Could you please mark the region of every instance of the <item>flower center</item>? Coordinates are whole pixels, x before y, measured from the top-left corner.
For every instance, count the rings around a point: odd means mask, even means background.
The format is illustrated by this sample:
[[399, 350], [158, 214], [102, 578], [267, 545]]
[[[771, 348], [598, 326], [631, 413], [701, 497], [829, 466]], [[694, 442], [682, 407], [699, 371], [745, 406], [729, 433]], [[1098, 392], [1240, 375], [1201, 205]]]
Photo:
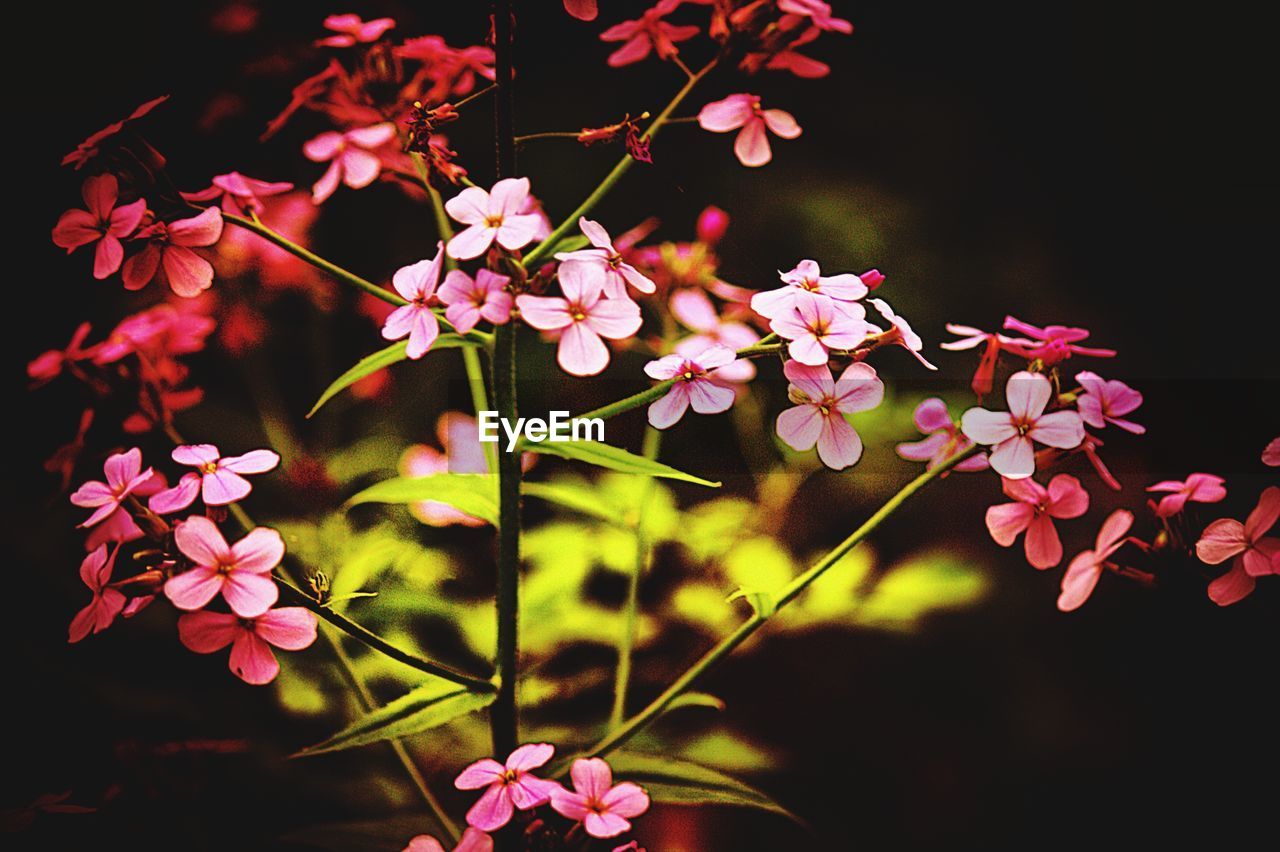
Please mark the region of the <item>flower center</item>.
[[820, 288], [820, 285], [818, 281], [814, 279], [804, 278], [799, 285], [802, 289], [812, 292], [819, 292]]
[[502, 783], [505, 785], [510, 785], [515, 783], [519, 780], [520, 774], [518, 770], [511, 769], [507, 769], [502, 776]]
[[622, 263], [622, 258], [620, 254], [614, 253], [607, 258], [608, 265], [615, 270], [619, 268]]
[[199, 469], [202, 474], [211, 475], [217, 472], [218, 468], [217, 461], [209, 462], [200, 465]]
[[499, 228], [503, 223], [503, 216], [499, 215], [488, 215], [485, 219], [485, 226], [491, 228]]

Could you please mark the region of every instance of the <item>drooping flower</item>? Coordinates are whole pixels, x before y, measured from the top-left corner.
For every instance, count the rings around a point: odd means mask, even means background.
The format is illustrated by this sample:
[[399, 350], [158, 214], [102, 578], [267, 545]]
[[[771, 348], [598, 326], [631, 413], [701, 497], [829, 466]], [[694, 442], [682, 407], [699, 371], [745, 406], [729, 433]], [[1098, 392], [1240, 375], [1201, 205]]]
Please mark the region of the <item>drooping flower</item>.
[[381, 174], [382, 162], [374, 150], [395, 139], [396, 129], [392, 123], [384, 122], [343, 132], [327, 131], [306, 142], [303, 147], [303, 154], [314, 163], [329, 162], [329, 167], [313, 187], [312, 200], [314, 204], [321, 204], [333, 194], [340, 182], [352, 189], [361, 189], [371, 184]]
[[1195, 546], [1196, 556], [1205, 564], [1218, 565], [1229, 559], [1233, 560], [1229, 572], [1209, 583], [1208, 596], [1221, 606], [1231, 605], [1249, 595], [1256, 585], [1256, 578], [1270, 574], [1280, 574], [1280, 538], [1265, 536], [1280, 517], [1280, 487], [1272, 486], [1262, 492], [1257, 505], [1242, 524], [1234, 519], [1219, 519], [1208, 525]]
[[87, 321], [79, 325], [73, 333], [68, 345], [63, 349], [47, 350], [28, 364], [27, 371], [29, 378], [40, 384], [48, 382], [60, 375], [65, 367], [95, 356], [99, 346], [84, 348], [83, 344], [91, 331], [91, 326]]
[[547, 331], [561, 331], [557, 354], [558, 363], [568, 374], [580, 376], [597, 375], [608, 365], [610, 354], [601, 337], [618, 340], [633, 336], [643, 324], [639, 307], [629, 299], [603, 299], [603, 275], [597, 266], [578, 264], [560, 266], [559, 277], [563, 297], [517, 296], [516, 303], [525, 322], [535, 328]]
[[[487, 834], [473, 827], [468, 827], [463, 833], [453, 852], [492, 852], [494, 845], [492, 838]], [[444, 846], [434, 837], [427, 835], [416, 835], [401, 852], [446, 852]]]
[[357, 14], [347, 14], [328, 15], [323, 22], [325, 28], [335, 32], [337, 34], [317, 40], [315, 45], [342, 48], [351, 47], [358, 43], [369, 43], [377, 41], [389, 30], [395, 27], [396, 23], [394, 19], [387, 17], [378, 18], [365, 22]]
[[246, 176], [236, 170], [229, 173], [215, 176], [210, 187], [194, 193], [180, 193], [185, 200], [195, 202], [206, 202], [219, 199], [223, 210], [228, 213], [261, 213], [265, 206], [261, 198], [283, 194], [293, 190], [294, 184], [287, 182], [269, 182]]
[[70, 624], [68, 639], [70, 643], [79, 642], [91, 633], [104, 631], [125, 608], [126, 596], [116, 589], [108, 588], [119, 547], [115, 547], [109, 553], [106, 544], [97, 547], [84, 558], [80, 567], [80, 577], [92, 594], [91, 602], [76, 614]]
[[962, 430], [973, 442], [994, 447], [989, 459], [991, 467], [1006, 478], [1017, 479], [1029, 477], [1035, 470], [1035, 442], [1061, 449], [1072, 449], [1080, 445], [1085, 436], [1082, 420], [1077, 412], [1064, 410], [1044, 414], [1052, 394], [1051, 382], [1041, 374], [1021, 371], [1011, 376], [1006, 386], [1007, 411], [992, 411], [977, 407], [971, 408], [962, 415]]
[[788, 395], [795, 406], [780, 413], [776, 425], [777, 433], [784, 442], [797, 451], [807, 451], [817, 445], [819, 459], [827, 466], [836, 470], [847, 468], [858, 461], [863, 450], [860, 436], [842, 415], [873, 409], [883, 400], [884, 386], [873, 368], [866, 363], [855, 363], [846, 368], [838, 380], [834, 380], [828, 365], [812, 366], [793, 360], [784, 364], [784, 373], [789, 381]]
[[420, 261], [399, 269], [393, 274], [392, 283], [394, 288], [409, 303], [395, 309], [387, 318], [380, 332], [385, 339], [394, 340], [408, 337], [407, 355], [411, 359], [421, 358], [430, 348], [439, 335], [439, 321], [430, 306], [430, 301], [435, 294], [441, 271], [444, 251], [443, 242], [438, 242], [435, 258]]
[[984, 350], [970, 385], [980, 400], [992, 390], [995, 371], [1001, 350], [1007, 346], [1011, 348], [1024, 347], [1029, 348], [1035, 345], [1034, 341], [1011, 337], [998, 333], [988, 333], [971, 326], [949, 323], [945, 326], [948, 332], [961, 336], [958, 340], [941, 343], [940, 348], [950, 351], [964, 351], [985, 344]]
[[1069, 612], [1079, 608], [1091, 595], [1110, 557], [1125, 543], [1127, 534], [1134, 520], [1133, 513], [1120, 508], [1107, 517], [1097, 535], [1094, 548], [1080, 553], [1072, 560], [1061, 581], [1061, 592], [1056, 605], [1060, 611]]
[[466, 767], [455, 780], [455, 786], [461, 790], [472, 790], [484, 788], [484, 793], [465, 815], [468, 825], [487, 832], [503, 827], [511, 818], [515, 809], [528, 810], [548, 803], [559, 784], [531, 775], [532, 771], [546, 764], [554, 754], [554, 746], [544, 743], [523, 745], [512, 752], [504, 764], [490, 758], [482, 759]]
[[706, 105], [699, 112], [698, 123], [705, 130], [720, 133], [741, 129], [734, 144], [735, 154], [744, 166], [753, 167], [763, 166], [771, 160], [772, 154], [766, 130], [784, 139], [796, 139], [803, 131], [790, 113], [777, 109], [763, 109], [758, 95], [739, 93]]
[[1011, 547], [1019, 534], [1026, 532], [1024, 546], [1028, 562], [1034, 567], [1042, 570], [1058, 565], [1062, 558], [1063, 548], [1052, 519], [1067, 519], [1079, 517], [1088, 510], [1089, 496], [1076, 477], [1066, 474], [1059, 474], [1051, 479], [1047, 489], [1029, 478], [1016, 480], [1002, 479], [1002, 487], [1005, 494], [1016, 502], [991, 506], [986, 513], [985, 521], [992, 538], [1003, 547]]
[[480, 257], [494, 242], [511, 252], [522, 248], [535, 238], [542, 224], [541, 218], [534, 213], [524, 212], [529, 201], [530, 183], [528, 178], [506, 178], [495, 183], [490, 191], [477, 187], [468, 187], [445, 203], [446, 210], [451, 217], [469, 227], [456, 234], [448, 243], [448, 255], [460, 261]]
[[788, 350], [790, 357], [801, 363], [816, 367], [828, 363], [831, 350], [842, 351], [852, 350], [865, 340], [869, 330], [874, 329], [862, 319], [866, 312], [858, 303], [837, 303], [830, 299], [800, 289], [796, 295], [796, 307], [791, 312], [781, 314], [771, 320], [770, 328], [781, 337], [789, 341]]
[[660, 0], [654, 6], [644, 12], [640, 18], [623, 22], [608, 28], [600, 34], [600, 40], [607, 42], [625, 42], [608, 57], [607, 64], [611, 67], [620, 67], [643, 60], [653, 51], [661, 60], [669, 60], [679, 53], [676, 42], [686, 41], [699, 33], [698, 26], [671, 24], [661, 19], [679, 7], [684, 0]]
[[193, 298], [211, 286], [214, 278], [213, 265], [192, 249], [212, 246], [221, 238], [223, 227], [222, 213], [218, 208], [212, 207], [195, 216], [166, 223], [158, 221], [143, 227], [137, 234], [137, 239], [147, 239], [146, 247], [123, 262], [122, 277], [127, 290], [140, 290], [158, 276], [180, 297]]
[[719, 345], [711, 345], [695, 356], [671, 354], [650, 362], [643, 369], [651, 378], [662, 381], [675, 380], [667, 395], [648, 406], [648, 421], [656, 429], [666, 429], [678, 422], [690, 406], [699, 414], [714, 414], [729, 410], [736, 396], [732, 389], [716, 384], [710, 378], [711, 371], [727, 366], [737, 359], [734, 351]]
[[1140, 435], [1145, 433], [1146, 427], [1122, 418], [1142, 405], [1143, 395], [1120, 380], [1105, 380], [1093, 372], [1083, 371], [1076, 374], [1075, 379], [1086, 391], [1077, 398], [1077, 407], [1082, 419], [1087, 425], [1100, 429], [1109, 423], [1134, 434]]
[[1168, 518], [1180, 513], [1187, 502], [1214, 503], [1222, 501], [1227, 495], [1224, 478], [1215, 475], [1204, 473], [1193, 473], [1184, 481], [1176, 481], [1170, 480], [1159, 482], [1147, 488], [1147, 492], [1168, 492], [1166, 496], [1161, 498], [1155, 512], [1159, 517]]
[[757, 293], [751, 297], [751, 308], [760, 315], [770, 319], [787, 314], [796, 307], [798, 293], [804, 291], [839, 302], [852, 303], [866, 296], [870, 290], [860, 276], [850, 273], [843, 273], [832, 276], [822, 276], [818, 264], [812, 260], [802, 260], [792, 271], [779, 273], [780, 278], [787, 286], [773, 290]]
[[884, 300], [874, 298], [869, 301], [876, 309], [891, 325], [891, 330], [886, 338], [885, 342], [898, 345], [904, 348], [914, 356], [922, 365], [931, 370], [938, 369], [920, 354], [923, 348], [922, 339], [913, 330], [907, 321], [902, 317], [896, 314]]
[[279, 664], [271, 648], [292, 651], [303, 650], [313, 643], [317, 634], [317, 617], [304, 607], [282, 607], [268, 610], [254, 617], [246, 618], [234, 614], [203, 610], [182, 615], [177, 624], [180, 641], [188, 649], [201, 654], [215, 653], [231, 644], [229, 669], [248, 684], [263, 685], [273, 680], [279, 672]]
[[649, 809], [650, 801], [648, 794], [639, 786], [628, 781], [614, 785], [610, 765], [601, 758], [576, 759], [570, 769], [573, 791], [560, 787], [554, 790], [551, 797], [551, 806], [556, 812], [569, 819], [582, 823], [587, 834], [602, 839], [615, 837], [631, 829], [630, 819], [639, 816]]
[[[450, 411], [441, 415], [437, 421], [436, 433], [441, 449], [422, 444], [415, 444], [404, 450], [399, 463], [399, 473], [406, 477], [420, 477], [446, 473], [486, 474], [491, 472], [479, 438], [476, 418], [460, 412]], [[449, 504], [437, 501], [422, 501], [409, 504], [410, 512], [420, 521], [431, 526], [441, 527], [457, 524], [468, 526], [483, 526], [489, 522], [467, 514]]]
[[114, 175], [106, 174], [88, 178], [81, 187], [86, 209], [71, 209], [62, 214], [52, 232], [53, 243], [70, 253], [81, 246], [95, 244], [93, 276], [100, 281], [120, 269], [124, 254], [121, 238], [129, 236], [137, 229], [146, 210], [146, 201], [141, 198], [129, 204], [117, 206], [118, 194], [118, 181]]
[[565, 263], [586, 263], [600, 267], [604, 274], [604, 292], [607, 297], [617, 299], [628, 298], [627, 284], [644, 293], [654, 293], [656, 288], [654, 282], [625, 260], [613, 244], [608, 232], [597, 222], [579, 217], [579, 227], [594, 248], [556, 253], [555, 258]]
[[286, 548], [277, 530], [261, 527], [253, 529], [235, 544], [229, 546], [217, 526], [206, 517], [197, 515], [180, 522], [174, 529], [174, 540], [179, 550], [195, 564], [192, 568], [169, 579], [164, 586], [164, 593], [174, 605], [183, 610], [200, 610], [220, 593], [235, 614], [243, 618], [254, 618], [266, 612], [278, 599], [278, 589], [270, 574], [282, 559]]
[[1004, 328], [1024, 335], [1033, 340], [1032, 345], [1009, 344], [1006, 348], [1025, 358], [1042, 360], [1047, 366], [1052, 366], [1074, 355], [1097, 357], [1113, 357], [1117, 354], [1114, 350], [1081, 346], [1079, 342], [1088, 338], [1090, 333], [1087, 329], [1057, 325], [1050, 325], [1042, 328], [1026, 323], [1011, 316], [1005, 316]]
[[1263, 463], [1273, 467], [1280, 466], [1280, 437], [1271, 440], [1263, 451], [1262, 458]]
[[71, 504], [95, 510], [79, 527], [91, 527], [105, 520], [120, 508], [122, 503], [132, 494], [146, 495], [148, 486], [154, 486], [158, 480], [157, 474], [149, 467], [143, 470], [141, 466], [142, 459], [141, 450], [135, 447], [123, 453], [114, 454], [108, 457], [104, 465], [105, 481], [89, 481], [80, 486], [70, 497]]
[[101, 130], [91, 135], [79, 144], [76, 149], [64, 156], [61, 162], [63, 166], [72, 165], [78, 170], [97, 156], [103, 143], [120, 132], [127, 123], [141, 118], [168, 99], [169, 95], [163, 95], [139, 105], [127, 118], [108, 125]]
[[832, 7], [823, 0], [778, 0], [778, 7], [783, 13], [808, 18], [813, 26], [820, 30], [848, 34], [853, 33], [853, 24], [847, 20], [834, 17]]
[[271, 450], [261, 449], [237, 456], [223, 457], [216, 446], [208, 444], [178, 446], [170, 454], [175, 462], [197, 468], [198, 472], [185, 474], [174, 487], [155, 493], [148, 501], [148, 507], [158, 514], [168, 514], [188, 508], [199, 494], [207, 506], [222, 506], [239, 501], [251, 492], [253, 486], [241, 475], [265, 473], [275, 468], [280, 463], [280, 456]]
[[[944, 402], [938, 398], [929, 398], [922, 401], [914, 411], [913, 420], [919, 431], [928, 437], [920, 441], [899, 443], [895, 449], [899, 456], [910, 461], [927, 461], [927, 468], [931, 469], [973, 446], [973, 442], [966, 437], [952, 419]], [[985, 454], [978, 454], [957, 464], [953, 470], [968, 472], [984, 470], [989, 466]]]
[[511, 278], [480, 268], [474, 279], [461, 270], [452, 270], [447, 274], [438, 294], [440, 301], [446, 305], [445, 318], [461, 333], [469, 332], [483, 319], [497, 326], [509, 321], [514, 300], [507, 288]]

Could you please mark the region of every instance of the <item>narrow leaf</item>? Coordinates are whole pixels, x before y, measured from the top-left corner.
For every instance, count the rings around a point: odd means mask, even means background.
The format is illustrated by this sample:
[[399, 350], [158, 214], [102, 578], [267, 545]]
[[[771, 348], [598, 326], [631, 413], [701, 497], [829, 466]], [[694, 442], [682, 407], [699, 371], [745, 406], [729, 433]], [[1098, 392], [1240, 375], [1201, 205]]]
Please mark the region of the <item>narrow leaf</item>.
[[485, 474], [442, 473], [420, 477], [398, 477], [382, 481], [358, 493], [347, 501], [348, 506], [369, 503], [409, 504], [425, 501], [433, 501], [447, 504], [463, 512], [496, 525], [498, 520], [498, 507], [495, 477]]
[[601, 499], [600, 496], [587, 489], [563, 484], [525, 481], [522, 485], [522, 493], [526, 496], [534, 497], [628, 529], [633, 527], [616, 507]]
[[448, 723], [462, 716], [483, 708], [493, 702], [496, 696], [492, 693], [477, 693], [441, 680], [435, 680], [420, 685], [405, 695], [363, 716], [327, 740], [302, 750], [293, 756], [307, 756], [357, 747], [381, 741], [417, 734]]
[[712, 482], [683, 472], [657, 461], [640, 456], [614, 446], [593, 441], [568, 441], [558, 442], [545, 441], [541, 442], [524, 442], [523, 450], [545, 455], [553, 455], [568, 459], [577, 460], [615, 471], [680, 480], [710, 487], [720, 487], [720, 482]]
[[[343, 390], [360, 380], [380, 370], [407, 359], [407, 340], [401, 340], [363, 358], [340, 376], [325, 390], [305, 417], [310, 418], [326, 403]], [[443, 349], [477, 345], [454, 333], [441, 333], [432, 345], [432, 349]]]
[[655, 802], [683, 805], [702, 805], [715, 804], [753, 808], [778, 814], [803, 825], [803, 821], [764, 793], [737, 779], [718, 770], [688, 760], [626, 751], [612, 753], [608, 758], [616, 778], [637, 783], [644, 787]]

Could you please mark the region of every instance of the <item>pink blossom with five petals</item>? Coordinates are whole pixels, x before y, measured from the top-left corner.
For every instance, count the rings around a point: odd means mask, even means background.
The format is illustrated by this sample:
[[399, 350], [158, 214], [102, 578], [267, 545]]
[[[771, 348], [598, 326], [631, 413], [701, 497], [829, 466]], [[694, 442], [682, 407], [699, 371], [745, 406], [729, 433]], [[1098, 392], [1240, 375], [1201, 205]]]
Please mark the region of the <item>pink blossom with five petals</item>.
[[171, 457], [177, 463], [197, 468], [198, 472], [185, 474], [174, 487], [155, 493], [148, 501], [148, 508], [159, 514], [167, 514], [179, 511], [192, 505], [198, 493], [207, 506], [222, 506], [239, 501], [251, 493], [252, 487], [242, 474], [261, 474], [273, 469], [280, 463], [280, 456], [271, 450], [261, 449], [237, 456], [223, 457], [215, 444], [181, 445], [172, 451]]
[[202, 609], [220, 593], [236, 615], [242, 618], [254, 618], [266, 612], [278, 599], [278, 589], [270, 573], [282, 560], [285, 550], [283, 539], [275, 529], [260, 527], [253, 529], [235, 544], [229, 546], [217, 526], [205, 516], [195, 515], [181, 522], [174, 528], [174, 540], [179, 550], [195, 564], [192, 568], [169, 579], [164, 586], [164, 593], [175, 606], [184, 610]]
[[598, 266], [604, 272], [604, 292], [607, 297], [617, 299], [628, 298], [627, 284], [643, 293], [653, 293], [656, 289], [654, 282], [625, 260], [614, 246], [608, 232], [598, 222], [579, 217], [579, 227], [593, 248], [567, 252], [559, 252], [554, 257], [565, 263], [585, 263]]
[[1006, 386], [1007, 411], [992, 411], [977, 407], [971, 408], [962, 414], [962, 432], [977, 444], [994, 445], [989, 460], [992, 468], [1006, 478], [1017, 479], [1029, 477], [1035, 470], [1035, 442], [1061, 449], [1072, 449], [1080, 445], [1085, 436], [1082, 419], [1077, 412], [1064, 410], [1044, 413], [1052, 395], [1052, 384], [1041, 374], [1021, 371], [1011, 376]]
[[465, 815], [468, 824], [483, 831], [493, 831], [505, 825], [510, 821], [515, 809], [528, 810], [548, 803], [553, 793], [560, 786], [556, 782], [538, 778], [530, 773], [548, 762], [554, 754], [554, 746], [545, 743], [520, 745], [507, 759], [505, 765], [491, 758], [482, 759], [466, 767], [455, 779], [455, 787], [461, 790], [484, 789], [484, 793]]
[[732, 389], [716, 384], [711, 377], [712, 371], [725, 367], [737, 360], [734, 351], [719, 345], [711, 345], [694, 356], [671, 354], [650, 362], [644, 368], [646, 374], [659, 381], [674, 380], [674, 384], [665, 396], [651, 404], [648, 409], [648, 422], [656, 429], [667, 429], [681, 419], [689, 407], [699, 414], [714, 414], [724, 412], [731, 407], [736, 395]]
[[1215, 475], [1204, 473], [1193, 473], [1184, 481], [1163, 481], [1148, 487], [1147, 492], [1167, 492], [1167, 496], [1161, 498], [1156, 508], [1156, 513], [1159, 517], [1168, 518], [1180, 513], [1187, 502], [1214, 503], [1222, 501], [1227, 495], [1224, 478]]
[[82, 187], [82, 197], [87, 209], [72, 209], [62, 214], [52, 232], [53, 243], [70, 253], [81, 246], [95, 244], [93, 276], [98, 280], [105, 279], [119, 269], [123, 261], [124, 253], [121, 238], [129, 236], [137, 229], [146, 210], [146, 200], [139, 199], [129, 204], [117, 206], [118, 194], [118, 181], [114, 175], [106, 174], [87, 178]]
[[600, 338], [622, 339], [632, 336], [638, 331], [642, 323], [639, 307], [629, 299], [603, 299], [603, 275], [597, 266], [579, 264], [561, 265], [558, 275], [564, 297], [517, 296], [516, 303], [525, 322], [532, 327], [546, 331], [560, 331], [557, 358], [559, 365], [569, 374], [579, 376], [596, 375], [605, 369], [610, 359], [609, 350]]
[[587, 834], [597, 838], [613, 838], [631, 829], [630, 819], [645, 813], [650, 805], [649, 795], [639, 786], [628, 781], [614, 785], [610, 765], [601, 758], [576, 759], [569, 770], [574, 789], [570, 790], [560, 787], [553, 791], [550, 804], [558, 814], [582, 824]]
[[784, 366], [784, 374], [790, 382], [788, 394], [795, 406], [780, 413], [776, 423], [777, 435], [788, 445], [801, 453], [817, 446], [819, 459], [828, 467], [839, 471], [859, 461], [863, 449], [860, 436], [842, 415], [873, 409], [883, 400], [884, 386], [873, 368], [865, 363], [851, 364], [836, 381], [827, 365], [811, 366], [790, 359]]
[[396, 127], [388, 121], [343, 132], [326, 131], [303, 144], [303, 154], [314, 163], [328, 162], [329, 166], [319, 180], [313, 185], [312, 202], [319, 205], [329, 198], [338, 188], [339, 183], [345, 183], [350, 189], [361, 189], [371, 184], [381, 174], [382, 162], [374, 150], [392, 141], [396, 135]]
[[180, 641], [190, 650], [203, 654], [215, 653], [231, 644], [229, 669], [248, 684], [263, 685], [273, 680], [279, 672], [279, 665], [271, 647], [292, 651], [304, 650], [314, 642], [317, 634], [317, 617], [304, 607], [282, 607], [268, 610], [254, 617], [246, 618], [233, 614], [205, 610], [181, 615], [177, 624]]
[[1060, 611], [1069, 612], [1079, 608], [1091, 595], [1109, 559], [1127, 540], [1126, 536], [1134, 520], [1134, 515], [1127, 510], [1120, 509], [1113, 512], [1104, 522], [1097, 535], [1094, 549], [1083, 551], [1073, 558], [1061, 581], [1061, 591], [1056, 605]]
[[1002, 479], [1002, 487], [1005, 494], [1016, 502], [992, 506], [986, 511], [985, 521], [992, 538], [1003, 547], [1011, 547], [1019, 534], [1026, 532], [1024, 544], [1027, 560], [1034, 567], [1042, 570], [1058, 565], [1062, 558], [1063, 548], [1052, 520], [1081, 517], [1089, 508], [1089, 496], [1076, 477], [1066, 474], [1057, 474], [1045, 488], [1031, 479]]
[[705, 130], [720, 133], [740, 130], [734, 145], [735, 154], [744, 166], [759, 167], [771, 162], [772, 154], [767, 131], [785, 139], [796, 139], [803, 131], [790, 113], [777, 109], [763, 109], [758, 95], [739, 93], [706, 105], [699, 112], [698, 123]]
[[527, 178], [508, 178], [497, 181], [489, 191], [473, 186], [465, 189], [445, 203], [446, 210], [453, 219], [468, 226], [448, 241], [448, 255], [459, 260], [469, 260], [480, 256], [494, 243], [509, 251], [516, 251], [535, 239], [543, 222], [530, 205], [530, 182]]
[[1233, 519], [1219, 519], [1207, 526], [1195, 546], [1196, 555], [1203, 563], [1217, 565], [1233, 559], [1229, 572], [1209, 583], [1208, 596], [1220, 606], [1230, 605], [1249, 595], [1254, 589], [1257, 577], [1280, 573], [1280, 538], [1265, 535], [1280, 518], [1280, 487], [1272, 486], [1263, 491], [1255, 508], [1248, 516], [1243, 524]]

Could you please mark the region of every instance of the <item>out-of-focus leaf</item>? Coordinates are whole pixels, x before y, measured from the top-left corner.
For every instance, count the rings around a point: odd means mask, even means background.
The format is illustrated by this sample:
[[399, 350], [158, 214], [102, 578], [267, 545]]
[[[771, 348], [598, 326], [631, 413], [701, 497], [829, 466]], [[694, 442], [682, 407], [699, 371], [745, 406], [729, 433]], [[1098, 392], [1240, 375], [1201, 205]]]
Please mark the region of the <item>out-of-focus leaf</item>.
[[528, 451], [544, 455], [553, 455], [568, 459], [581, 461], [597, 466], [623, 473], [637, 474], [678, 480], [711, 487], [719, 487], [720, 483], [706, 480], [680, 471], [663, 463], [640, 456], [623, 449], [594, 441], [560, 441], [526, 442], [523, 448]]
[[695, 762], [669, 757], [621, 751], [608, 756], [616, 778], [638, 783], [646, 789], [652, 800], [662, 803], [684, 805], [706, 805], [715, 804], [745, 807], [772, 812], [802, 824], [800, 819], [764, 793], [727, 774]]
[[328, 452], [324, 460], [326, 472], [338, 484], [345, 485], [361, 477], [376, 473], [394, 472], [404, 447], [403, 439], [383, 434], [364, 438], [348, 446]]
[[922, 617], [932, 611], [965, 607], [980, 601], [988, 591], [988, 579], [980, 569], [949, 553], [934, 552], [916, 556], [890, 569], [855, 611], [853, 617], [858, 624], [869, 626], [910, 629]]
[[680, 695], [668, 704], [663, 713], [669, 713], [675, 710], [690, 707], [708, 708], [723, 711], [726, 706], [725, 702], [717, 696], [703, 692], [687, 692]]
[[701, 504], [683, 515], [675, 534], [680, 542], [695, 561], [702, 562], [722, 555], [738, 538], [749, 522], [754, 506], [748, 501], [738, 498], [719, 498]]
[[774, 769], [780, 764], [779, 756], [775, 753], [725, 730], [714, 730], [679, 747], [679, 754], [686, 759], [727, 773], [744, 773]]
[[772, 538], [754, 537], [736, 544], [721, 558], [726, 578], [730, 583], [747, 589], [768, 592], [777, 591], [791, 581], [794, 575], [793, 561], [789, 553]]
[[869, 544], [864, 543], [846, 554], [833, 565], [779, 616], [782, 624], [788, 627], [796, 627], [848, 619], [861, 601], [861, 588], [874, 564], [874, 551]]
[[628, 522], [624, 514], [615, 507], [600, 500], [598, 494], [589, 487], [582, 487], [575, 483], [547, 482], [523, 482], [522, 491], [525, 495], [537, 498], [610, 523], [629, 528], [633, 524]]
[[406, 504], [427, 501], [434, 501], [447, 504], [463, 512], [496, 525], [498, 518], [496, 477], [485, 474], [440, 473], [421, 477], [398, 477], [382, 481], [356, 494], [347, 501], [348, 506], [372, 502]]
[[[408, 340], [394, 343], [363, 358], [328, 386], [305, 417], [310, 418], [326, 403], [343, 390], [358, 381], [380, 370], [407, 359], [407, 350]], [[433, 350], [477, 345], [475, 343], [453, 333], [441, 333], [432, 346]]]
[[675, 614], [686, 621], [716, 631], [722, 631], [733, 626], [740, 620], [733, 607], [726, 602], [723, 590], [715, 585], [704, 582], [686, 583], [679, 587], [672, 596], [671, 605]]

